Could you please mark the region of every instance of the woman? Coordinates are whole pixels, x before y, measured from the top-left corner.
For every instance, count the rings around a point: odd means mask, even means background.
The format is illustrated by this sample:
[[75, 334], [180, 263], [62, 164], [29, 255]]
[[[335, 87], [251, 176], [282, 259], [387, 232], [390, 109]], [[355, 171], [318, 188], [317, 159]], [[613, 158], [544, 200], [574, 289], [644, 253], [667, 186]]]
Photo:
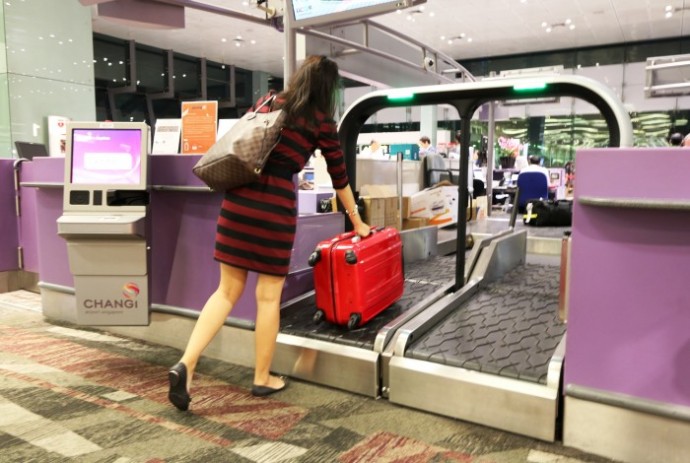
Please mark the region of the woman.
[[[287, 90], [279, 94], [271, 105], [275, 108], [282, 108], [287, 116], [279, 144], [273, 150], [259, 180], [254, 183], [226, 191], [218, 220], [214, 257], [220, 264], [220, 280], [218, 288], [210, 297], [203, 308], [180, 361], [169, 370], [169, 399], [179, 410], [187, 410], [191, 399], [189, 394], [192, 378], [198, 361], [203, 351], [223, 325], [230, 312], [244, 290], [248, 271], [257, 272], [256, 298], [257, 308], [255, 331], [255, 369], [251, 394], [263, 397], [282, 390], [287, 386], [286, 379], [269, 373], [275, 348], [280, 319], [280, 298], [289, 266], [296, 225], [296, 200], [293, 175], [301, 171], [315, 149], [319, 148], [325, 159], [337, 196], [346, 209], [356, 232], [361, 236], [369, 235], [370, 227], [361, 220], [348, 179], [334, 119], [337, 84], [339, 79], [337, 64], [323, 56], [312, 56], [307, 58], [291, 79]], [[269, 96], [265, 96], [256, 103], [256, 108]], [[267, 104], [261, 111], [270, 111]]]

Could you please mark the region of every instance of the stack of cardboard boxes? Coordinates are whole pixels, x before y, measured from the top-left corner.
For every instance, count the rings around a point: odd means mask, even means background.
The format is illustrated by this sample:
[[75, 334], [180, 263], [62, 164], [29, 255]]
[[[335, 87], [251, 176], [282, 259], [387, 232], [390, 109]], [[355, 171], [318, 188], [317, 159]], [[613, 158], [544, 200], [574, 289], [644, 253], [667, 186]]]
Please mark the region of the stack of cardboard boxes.
[[[402, 219], [402, 230], [418, 228], [430, 225], [444, 227], [456, 224], [458, 220], [458, 186], [445, 186], [426, 189], [410, 196], [403, 196], [402, 201], [402, 211], [399, 207], [399, 199], [394, 185], [364, 185], [359, 192], [364, 204], [363, 220], [371, 226], [379, 226], [400, 228], [400, 219]], [[467, 210], [467, 220], [473, 220], [479, 217], [485, 216], [486, 204], [486, 196], [472, 200]], [[333, 210], [337, 209], [335, 198], [333, 198]]]

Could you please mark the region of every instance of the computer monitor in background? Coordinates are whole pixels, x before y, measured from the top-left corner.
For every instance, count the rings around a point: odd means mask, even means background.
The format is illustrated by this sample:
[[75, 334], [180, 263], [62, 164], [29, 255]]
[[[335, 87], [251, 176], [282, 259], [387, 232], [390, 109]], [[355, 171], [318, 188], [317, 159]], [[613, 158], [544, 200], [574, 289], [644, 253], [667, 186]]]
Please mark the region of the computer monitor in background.
[[72, 121], [67, 124], [66, 139], [64, 210], [86, 210], [93, 208], [116, 206], [134, 206], [148, 186], [148, 164], [149, 130], [145, 123], [123, 122], [76, 122]]
[[80, 185], [140, 185], [142, 176], [142, 158], [145, 154], [142, 149], [144, 135], [140, 129], [134, 128], [93, 128], [77, 127], [71, 129], [71, 170], [70, 183]]
[[293, 13], [291, 20], [291, 25], [296, 27], [326, 25], [370, 17], [395, 11], [404, 8], [425, 3], [427, 0], [359, 0], [337, 1], [294, 0], [291, 2]]
[[23, 159], [32, 160], [36, 157], [45, 157], [49, 155], [45, 145], [40, 143], [16, 141], [15, 143], [15, 147], [17, 151], [18, 157]]

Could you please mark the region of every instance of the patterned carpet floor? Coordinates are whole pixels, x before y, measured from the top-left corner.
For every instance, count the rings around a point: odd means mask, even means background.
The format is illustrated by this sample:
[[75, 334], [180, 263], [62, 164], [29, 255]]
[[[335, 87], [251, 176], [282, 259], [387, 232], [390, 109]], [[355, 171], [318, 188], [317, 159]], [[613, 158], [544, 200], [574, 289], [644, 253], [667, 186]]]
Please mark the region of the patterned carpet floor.
[[249, 392], [253, 372], [246, 368], [208, 359], [201, 360], [192, 390], [193, 401], [189, 412], [179, 412], [167, 402], [167, 368], [179, 359], [180, 351], [74, 326], [59, 326], [47, 323], [41, 315], [40, 296], [24, 291], [0, 294], [0, 463], [65, 462], [139, 463], [208, 462], [268, 463], [287, 462], [478, 463], [602, 463], [610, 461], [555, 444], [550, 444], [398, 406], [390, 403], [293, 380], [287, 390], [269, 398], [254, 398]]

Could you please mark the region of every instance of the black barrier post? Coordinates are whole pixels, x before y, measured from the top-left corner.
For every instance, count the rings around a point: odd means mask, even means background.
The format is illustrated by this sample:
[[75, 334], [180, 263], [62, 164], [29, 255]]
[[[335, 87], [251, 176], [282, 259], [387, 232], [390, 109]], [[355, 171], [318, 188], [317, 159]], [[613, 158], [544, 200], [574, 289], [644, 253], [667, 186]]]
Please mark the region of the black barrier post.
[[472, 114], [467, 111], [460, 111], [461, 116], [460, 127], [460, 134], [456, 133], [456, 139], [460, 145], [459, 149], [460, 157], [459, 167], [458, 196], [458, 218], [456, 244], [456, 270], [454, 292], [459, 290], [465, 285], [465, 256], [466, 242], [467, 220], [467, 207], [469, 199], [468, 188], [468, 180], [469, 158], [470, 152], [469, 148], [470, 142], [470, 125]]

